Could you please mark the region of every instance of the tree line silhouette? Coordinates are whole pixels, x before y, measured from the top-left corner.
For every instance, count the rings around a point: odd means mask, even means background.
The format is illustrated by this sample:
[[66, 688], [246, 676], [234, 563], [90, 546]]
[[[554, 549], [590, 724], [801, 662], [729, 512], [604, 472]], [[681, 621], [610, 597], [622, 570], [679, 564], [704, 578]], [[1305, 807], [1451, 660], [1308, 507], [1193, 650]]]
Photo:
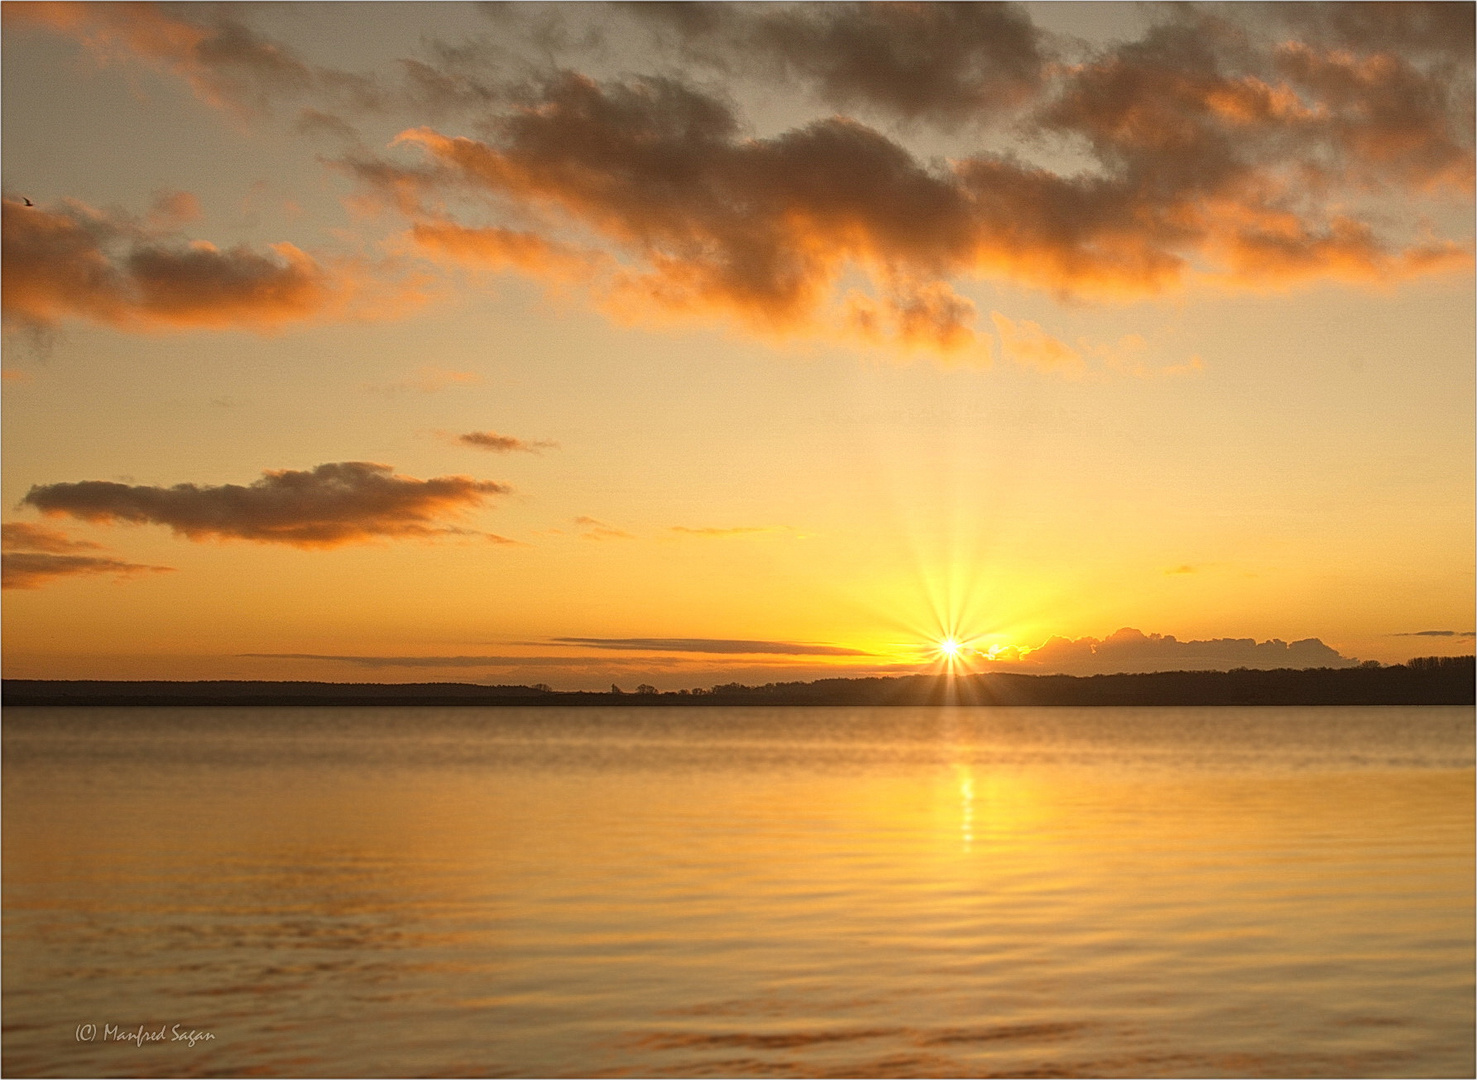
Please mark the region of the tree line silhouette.
[[1399, 665], [1366, 664], [1348, 668], [1160, 672], [1082, 676], [999, 673], [827, 679], [748, 686], [737, 682], [668, 692], [643, 683], [634, 692], [556, 691], [546, 686], [495, 686], [460, 683], [353, 683], [237, 681], [95, 681], [3, 680], [0, 697], [5, 705], [390, 705], [587, 706], [853, 705], [1128, 706], [1179, 705], [1470, 705], [1477, 702], [1477, 658], [1419, 657]]

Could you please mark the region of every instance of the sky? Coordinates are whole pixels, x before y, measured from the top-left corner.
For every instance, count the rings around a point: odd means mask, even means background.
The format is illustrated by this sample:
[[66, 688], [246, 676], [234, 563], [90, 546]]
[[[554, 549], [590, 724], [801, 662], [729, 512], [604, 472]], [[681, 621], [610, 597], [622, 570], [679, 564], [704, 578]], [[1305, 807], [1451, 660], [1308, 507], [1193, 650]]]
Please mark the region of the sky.
[[953, 669], [1072, 673], [1350, 664], [1472, 652], [1474, 599], [1473, 4], [116, 4], [6, 3], [3, 8], [4, 672], [8, 678], [440, 680], [626, 690], [895, 674]]

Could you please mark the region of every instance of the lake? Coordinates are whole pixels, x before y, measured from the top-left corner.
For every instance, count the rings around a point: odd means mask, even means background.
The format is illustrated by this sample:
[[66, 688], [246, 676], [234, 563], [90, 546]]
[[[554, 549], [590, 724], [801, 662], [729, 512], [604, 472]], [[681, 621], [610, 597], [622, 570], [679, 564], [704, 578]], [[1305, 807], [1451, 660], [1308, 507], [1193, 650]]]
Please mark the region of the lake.
[[1474, 719], [1472, 708], [476, 708], [6, 709], [3, 732], [3, 1070], [6, 1075], [1473, 1076], [1474, 1068]]

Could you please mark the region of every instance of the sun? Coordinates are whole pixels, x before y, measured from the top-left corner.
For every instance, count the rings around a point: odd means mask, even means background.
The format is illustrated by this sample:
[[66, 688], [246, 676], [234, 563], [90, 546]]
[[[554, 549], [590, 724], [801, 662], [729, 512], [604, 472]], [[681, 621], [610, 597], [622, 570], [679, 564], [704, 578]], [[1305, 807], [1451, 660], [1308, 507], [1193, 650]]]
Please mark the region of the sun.
[[982, 653], [977, 646], [977, 639], [954, 630], [929, 639], [927, 644], [928, 658], [936, 671], [949, 674], [967, 674], [976, 672], [980, 659], [993, 659], [993, 654]]

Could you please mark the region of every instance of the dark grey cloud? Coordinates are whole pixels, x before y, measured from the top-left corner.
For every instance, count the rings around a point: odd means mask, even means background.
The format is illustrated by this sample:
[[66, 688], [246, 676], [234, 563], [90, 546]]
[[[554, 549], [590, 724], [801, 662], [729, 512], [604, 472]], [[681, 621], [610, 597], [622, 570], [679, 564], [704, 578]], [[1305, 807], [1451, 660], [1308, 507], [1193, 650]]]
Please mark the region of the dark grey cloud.
[[102, 61], [125, 55], [183, 79], [200, 99], [245, 115], [270, 111], [274, 101], [309, 96], [359, 111], [379, 111], [387, 105], [387, 92], [377, 77], [310, 64], [284, 43], [270, 39], [251, 27], [247, 19], [254, 5], [122, 3], [115, 4], [55, 3], [21, 5], [5, 9], [7, 31], [42, 28], [78, 38]]
[[236, 539], [311, 548], [329, 547], [387, 537], [428, 537], [469, 531], [447, 524], [445, 520], [482, 505], [489, 497], [510, 491], [504, 484], [455, 474], [423, 480], [394, 473], [391, 466], [365, 462], [323, 463], [311, 470], [270, 470], [250, 485], [200, 486], [188, 483], [165, 487], [98, 481], [33, 486], [21, 502], [50, 515], [67, 515], [90, 522], [160, 523], [193, 540]]
[[551, 642], [563, 645], [575, 645], [609, 650], [723, 654], [758, 654], [836, 656], [863, 656], [872, 655], [864, 651], [828, 645], [777, 641], [694, 638], [616, 638], [556, 637]]
[[[659, 55], [641, 58], [661, 65], [661, 46], [672, 46], [684, 63], [705, 65], [722, 74], [807, 86], [821, 99], [836, 106], [868, 108], [907, 119], [976, 118], [1031, 95], [1044, 72], [1043, 38], [1023, 9], [1013, 4], [894, 4], [890, 3], [780, 4], [519, 4], [487, 9], [498, 32], [451, 41], [421, 39], [415, 55], [399, 58], [395, 74], [354, 72], [312, 63], [287, 44], [252, 27], [252, 4], [22, 4], [7, 10], [7, 30], [43, 29], [77, 38], [103, 61], [125, 56], [182, 79], [199, 99], [247, 117], [271, 113], [279, 102], [305, 102], [315, 116], [415, 111], [423, 116], [498, 108], [515, 96], [518, 82], [559, 55], [589, 59], [610, 54], [622, 24], [640, 28]], [[354, 6], [342, 5], [336, 13], [344, 19], [358, 17]]]
[[[1246, 186], [1259, 181], [1271, 189], [1247, 203], [1262, 214], [1243, 229], [1243, 246], [1261, 235], [1264, 247], [1289, 226], [1273, 217], [1279, 212], [1308, 216], [1310, 205], [1333, 190], [1374, 186], [1421, 190], [1441, 183], [1469, 193], [1473, 180], [1472, 63], [1428, 63], [1421, 45], [1433, 5], [1413, 4], [1368, 5], [1367, 28], [1328, 40], [1316, 27], [1342, 25], [1356, 4], [1272, 5], [1307, 32], [1297, 36], [1274, 33], [1278, 18], [1244, 19], [1239, 5], [1165, 5], [1163, 19], [1140, 40], [1116, 46], [1065, 72], [1033, 121], [1043, 130], [1086, 142], [1106, 174], [1121, 177], [1139, 190], [1249, 199]], [[1441, 5], [1465, 11], [1470, 36], [1471, 4]]]
[[458, 46], [437, 42], [431, 44], [433, 55], [430, 59], [406, 58], [400, 61], [402, 81], [400, 93], [411, 111], [430, 116], [471, 112], [486, 112], [506, 105], [516, 85], [504, 72], [508, 64], [502, 49], [469, 43]]
[[1269, 3], [1256, 5], [1258, 16], [1280, 21], [1296, 34], [1332, 46], [1363, 53], [1395, 51], [1407, 56], [1471, 62], [1477, 52], [1477, 6], [1470, 2], [1410, 2], [1406, 0], [1372, 0], [1356, 3]]
[[1451, 637], [1468, 638], [1477, 636], [1477, 632], [1471, 631], [1437, 630], [1423, 630], [1425, 631], [1397, 633], [1391, 636]]
[[759, 3], [639, 3], [622, 6], [621, 11], [658, 29], [681, 48], [687, 58], [725, 70], [789, 84], [808, 85], [823, 101], [840, 108], [863, 108], [904, 119], [953, 124], [968, 120], [988, 122], [1032, 97], [1043, 80], [1048, 55], [1044, 39], [1023, 8], [1007, 3], [877, 3], [783, 4]]

